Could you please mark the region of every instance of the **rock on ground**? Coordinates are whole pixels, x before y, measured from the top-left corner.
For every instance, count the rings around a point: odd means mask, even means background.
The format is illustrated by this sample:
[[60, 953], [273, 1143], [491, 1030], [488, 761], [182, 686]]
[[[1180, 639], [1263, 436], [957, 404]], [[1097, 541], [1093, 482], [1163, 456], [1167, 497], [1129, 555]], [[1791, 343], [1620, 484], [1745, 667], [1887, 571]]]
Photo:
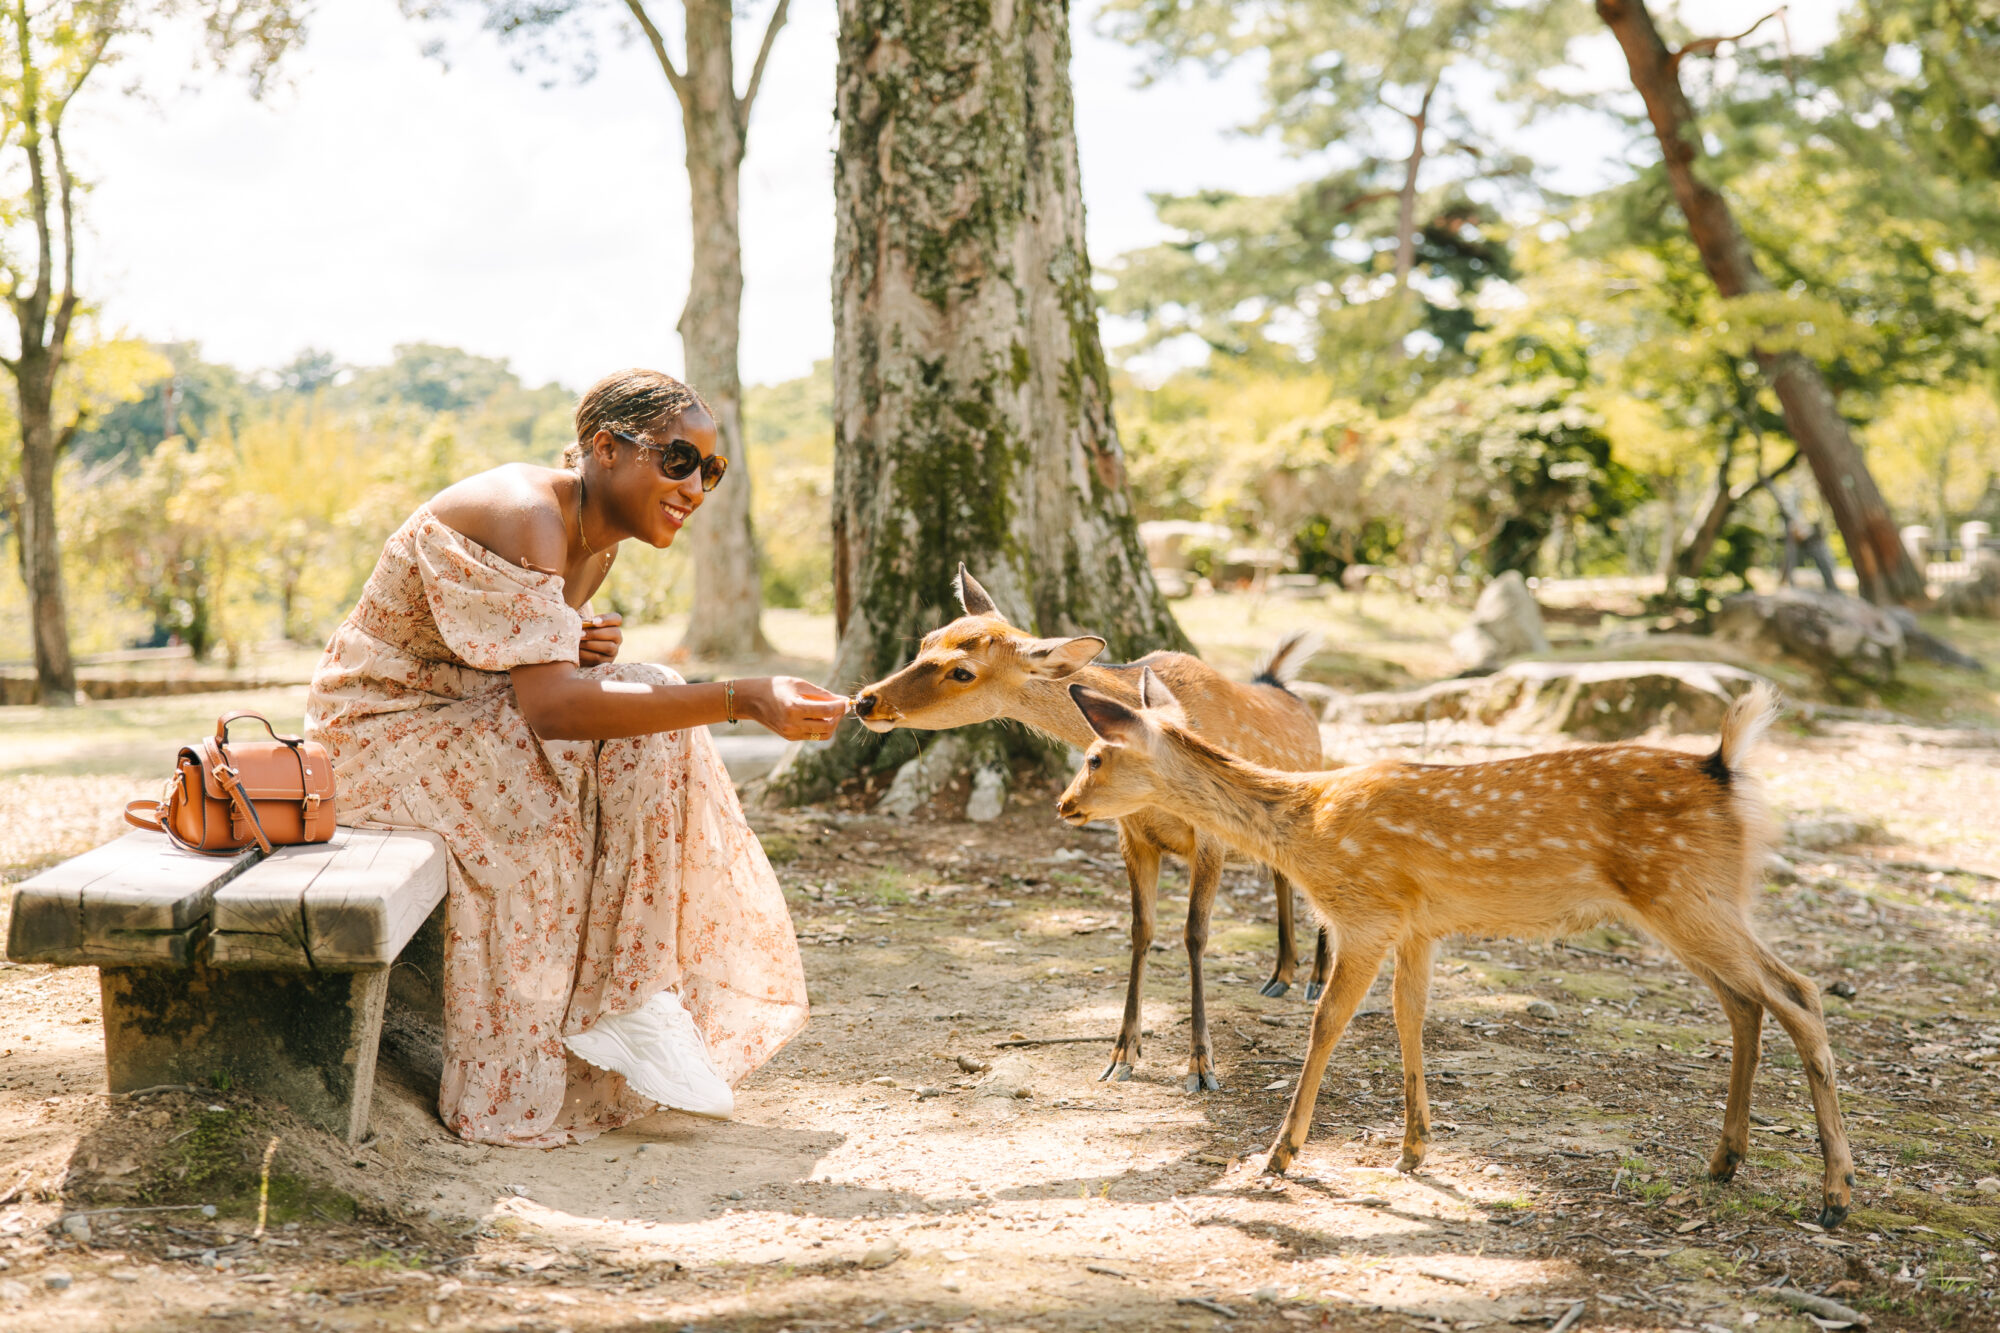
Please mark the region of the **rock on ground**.
[[1715, 733], [1730, 702], [1760, 679], [1752, 673], [1720, 664], [1679, 661], [1642, 662], [1522, 662], [1488, 677], [1445, 681], [1414, 691], [1355, 695], [1335, 702], [1326, 713], [1328, 722], [1366, 725], [1463, 720], [1521, 733], [1562, 733], [1586, 740], [1607, 741], [1625, 739], [1656, 729], [1682, 733]]
[[1765, 657], [1791, 659], [1825, 676], [1845, 676], [1874, 686], [1890, 683], [1907, 652], [1902, 628], [1892, 616], [1858, 598], [1831, 590], [1786, 588], [1770, 593], [1744, 593], [1726, 599], [1715, 619], [1714, 637]]
[[1968, 579], [1944, 586], [1938, 601], [1938, 609], [1950, 615], [1989, 619], [2000, 619], [2000, 555], [1988, 553], [1979, 557]]
[[1476, 603], [1471, 623], [1450, 638], [1452, 651], [1470, 667], [1495, 668], [1516, 657], [1547, 653], [1550, 646], [1545, 634], [1540, 608], [1519, 571], [1506, 571], [1486, 586]]

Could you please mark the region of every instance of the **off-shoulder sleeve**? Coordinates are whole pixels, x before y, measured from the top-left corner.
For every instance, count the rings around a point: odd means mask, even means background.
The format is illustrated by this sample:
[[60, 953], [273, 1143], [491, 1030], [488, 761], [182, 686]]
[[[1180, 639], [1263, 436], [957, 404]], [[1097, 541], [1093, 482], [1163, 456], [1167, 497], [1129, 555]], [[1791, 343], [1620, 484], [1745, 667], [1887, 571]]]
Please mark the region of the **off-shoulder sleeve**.
[[443, 641], [465, 664], [478, 670], [501, 671], [526, 664], [578, 660], [582, 618], [562, 600], [563, 581], [560, 575], [512, 566], [433, 518], [419, 525], [414, 545], [416, 562], [430, 611]]

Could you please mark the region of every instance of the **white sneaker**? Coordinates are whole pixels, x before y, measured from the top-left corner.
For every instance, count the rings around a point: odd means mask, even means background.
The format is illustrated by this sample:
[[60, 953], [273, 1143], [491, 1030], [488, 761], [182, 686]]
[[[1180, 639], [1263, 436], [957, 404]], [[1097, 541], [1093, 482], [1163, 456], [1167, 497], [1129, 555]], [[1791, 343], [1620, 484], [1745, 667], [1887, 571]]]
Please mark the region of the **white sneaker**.
[[710, 1118], [729, 1119], [734, 1112], [733, 1092], [718, 1073], [692, 1017], [673, 993], [661, 990], [634, 1011], [601, 1017], [589, 1030], [564, 1039], [568, 1048], [586, 1062], [622, 1075], [637, 1093], [667, 1107]]

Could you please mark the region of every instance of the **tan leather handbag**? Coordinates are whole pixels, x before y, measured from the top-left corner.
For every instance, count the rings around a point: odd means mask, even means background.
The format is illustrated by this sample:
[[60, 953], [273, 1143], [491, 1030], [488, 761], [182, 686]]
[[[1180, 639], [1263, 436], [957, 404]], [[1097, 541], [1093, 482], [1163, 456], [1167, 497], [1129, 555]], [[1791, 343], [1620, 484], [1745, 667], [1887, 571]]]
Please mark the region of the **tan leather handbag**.
[[[253, 712], [237, 711], [219, 717], [214, 735], [197, 746], [182, 747], [161, 800], [130, 802], [124, 816], [135, 827], [163, 832], [185, 850], [217, 855], [233, 854], [254, 843], [267, 854], [275, 846], [328, 841], [335, 828], [334, 778], [330, 757], [322, 744], [276, 733], [267, 719]], [[231, 723], [247, 719], [264, 725], [271, 741], [230, 742], [227, 732]]]

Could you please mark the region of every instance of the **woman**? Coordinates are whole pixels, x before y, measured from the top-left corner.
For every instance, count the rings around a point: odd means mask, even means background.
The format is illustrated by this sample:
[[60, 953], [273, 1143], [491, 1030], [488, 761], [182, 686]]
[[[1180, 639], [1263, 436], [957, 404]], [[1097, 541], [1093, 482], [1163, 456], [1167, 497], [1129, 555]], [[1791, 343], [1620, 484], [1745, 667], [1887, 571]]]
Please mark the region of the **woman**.
[[420, 507], [389, 541], [356, 607], [332, 638], [311, 685], [306, 726], [334, 755], [341, 824], [430, 829], [449, 846], [442, 1117], [463, 1138], [503, 1145], [548, 1146], [585, 1140], [665, 1105], [724, 1117], [734, 1108], [730, 1088], [804, 1026], [807, 1012], [801, 963], [782, 896], [704, 727], [719, 721], [753, 720], [789, 739], [825, 739], [841, 719], [846, 699], [788, 676], [691, 685], [661, 666], [618, 666], [619, 617], [583, 615], [626, 538], [667, 548], [726, 473], [712, 416], [690, 388], [661, 373], [630, 369], [603, 379], [581, 399], [566, 470], [511, 464], [454, 484]]

